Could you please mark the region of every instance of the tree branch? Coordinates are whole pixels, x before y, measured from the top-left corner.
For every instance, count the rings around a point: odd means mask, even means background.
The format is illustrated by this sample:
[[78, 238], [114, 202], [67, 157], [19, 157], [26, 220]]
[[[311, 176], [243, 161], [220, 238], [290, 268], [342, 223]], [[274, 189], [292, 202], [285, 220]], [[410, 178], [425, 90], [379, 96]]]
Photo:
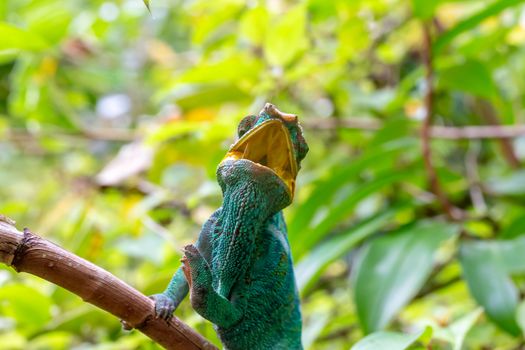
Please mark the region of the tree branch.
[[[470, 139], [508, 139], [512, 138], [525, 137], [525, 125], [495, 125], [473, 126], [456, 127], [444, 126], [436, 126], [432, 125], [429, 129], [431, 139], [438, 139], [459, 140]], [[380, 129], [383, 125], [379, 120], [368, 118], [349, 118], [339, 119], [336, 124], [335, 120], [324, 118], [310, 118], [302, 121], [301, 124], [309, 129], [320, 130], [330, 130], [338, 127], [350, 129], [373, 131]]]
[[0, 214], [0, 262], [11, 266], [18, 272], [25, 272], [38, 276], [62, 287], [81, 297], [85, 301], [94, 305], [112, 314], [123, 321], [127, 325], [140, 331], [167, 349], [186, 349], [190, 350], [203, 349], [218, 349], [176, 317], [172, 317], [168, 322], [154, 317], [154, 302], [127, 284], [103, 269], [61, 248], [25, 229], [23, 233], [16, 229], [13, 222]]
[[450, 219], [458, 219], [458, 216], [442, 189], [440, 185], [438, 177], [433, 165], [432, 158], [432, 152], [430, 144], [430, 130], [432, 122], [433, 112], [433, 78], [432, 45], [431, 29], [429, 23], [423, 23], [423, 45], [422, 56], [425, 69], [425, 91], [424, 98], [425, 114], [421, 131], [421, 141], [424, 164], [425, 168], [432, 192], [436, 195], [444, 211]]
[[523, 137], [525, 136], [525, 125], [487, 125], [485, 126], [448, 127], [436, 126], [431, 127], [431, 136], [434, 138], [439, 138], [455, 140], [468, 139], [505, 139]]
[[[502, 125], [495, 124], [481, 126], [475, 125], [459, 127], [447, 126], [438, 126], [432, 125], [430, 128], [430, 135], [432, 139], [462, 140], [465, 139], [508, 139], [521, 137], [525, 137], [525, 125]], [[331, 130], [339, 128], [373, 131], [379, 130], [384, 126], [380, 119], [360, 117], [335, 118], [307, 118], [302, 120], [300, 124], [308, 129], [317, 130]], [[141, 137], [140, 133], [135, 134], [131, 133], [127, 134], [123, 133], [115, 134], [111, 131], [104, 133], [98, 130], [96, 132], [78, 133], [53, 132], [54, 137], [58, 136], [77, 140], [80, 138], [92, 140], [115, 141], [132, 141]], [[40, 136], [50, 137], [52, 134], [42, 134], [34, 135], [28, 132], [20, 130], [12, 130], [6, 135], [7, 139], [21, 145], [27, 146], [28, 143], [37, 141]], [[33, 149], [39, 145], [31, 145]]]

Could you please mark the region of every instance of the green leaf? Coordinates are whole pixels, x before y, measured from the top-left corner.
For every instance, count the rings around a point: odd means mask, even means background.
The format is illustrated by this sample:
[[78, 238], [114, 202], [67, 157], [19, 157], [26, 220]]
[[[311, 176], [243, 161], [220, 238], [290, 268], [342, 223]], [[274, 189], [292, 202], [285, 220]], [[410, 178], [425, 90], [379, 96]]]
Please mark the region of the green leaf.
[[475, 27], [487, 18], [498, 14], [507, 8], [518, 5], [524, 2], [524, 0], [499, 0], [484, 8], [477, 13], [460, 22], [450, 29], [438, 37], [433, 46], [433, 50], [434, 54], [439, 54], [443, 48], [459, 35]]
[[302, 5], [298, 5], [285, 14], [285, 16], [269, 28], [264, 47], [266, 57], [271, 65], [284, 66], [289, 64], [308, 48], [308, 40], [306, 34], [306, 8]]
[[521, 329], [523, 335], [525, 335], [525, 301], [522, 301], [519, 305], [517, 309], [517, 313], [516, 317], [518, 324]]
[[489, 98], [497, 94], [497, 89], [492, 79], [491, 73], [485, 65], [478, 61], [469, 60], [459, 65], [454, 66], [444, 70], [439, 73], [439, 86], [446, 89], [462, 91], [468, 93], [479, 96]]
[[180, 82], [189, 83], [233, 83], [243, 81], [247, 82], [256, 81], [264, 67], [260, 61], [252, 58], [249, 55], [240, 54], [236, 55], [232, 55], [217, 62], [210, 62], [202, 63], [191, 69], [181, 76], [180, 79], [175, 85], [176, 87]]
[[44, 349], [63, 350], [67, 350], [72, 348], [73, 340], [75, 335], [71, 333], [60, 331], [52, 331], [38, 336], [32, 340], [27, 348], [30, 349]]
[[407, 334], [391, 332], [380, 332], [374, 333], [364, 338], [354, 345], [351, 350], [401, 350], [407, 349], [417, 341], [431, 336], [432, 330], [429, 326], [422, 331], [416, 334]]
[[372, 40], [369, 28], [366, 20], [358, 17], [354, 17], [342, 22], [337, 29], [337, 39], [339, 43], [336, 51], [337, 59], [344, 60], [350, 60], [355, 59], [358, 54], [372, 45]]
[[27, 29], [32, 33], [37, 33], [47, 43], [51, 45], [58, 45], [68, 33], [70, 24], [74, 17], [69, 5], [59, 0], [50, 0], [31, 8], [31, 11], [26, 15]]
[[508, 176], [497, 179], [492, 180], [488, 182], [488, 187], [491, 193], [498, 195], [515, 196], [521, 196], [525, 195], [525, 170], [519, 170], [514, 172]]
[[31, 32], [22, 29], [5, 22], [0, 22], [0, 36], [3, 40], [0, 40], [0, 52], [7, 50], [37, 51], [42, 50], [48, 47], [48, 44], [39, 36]]
[[[340, 216], [336, 211], [342, 211], [348, 213], [358, 201], [370, 191], [371, 187], [377, 188], [378, 182], [374, 186], [374, 181], [368, 185], [368, 190], [359, 192], [351, 194], [347, 200], [334, 208], [334, 198], [342, 187], [358, 179], [359, 175], [366, 169], [370, 169], [382, 163], [383, 159], [393, 159], [400, 154], [409, 150], [415, 146], [415, 140], [409, 139], [398, 140], [375, 147], [360, 157], [347, 164], [332, 168], [327, 176], [317, 181], [313, 190], [306, 200], [299, 204], [293, 217], [289, 222], [289, 235], [294, 247], [294, 253], [297, 257], [310, 250], [313, 245], [340, 221], [329, 221], [328, 216], [324, 218], [322, 226], [314, 222], [315, 215], [326, 206], [334, 210], [333, 217]], [[380, 181], [391, 183], [391, 177]], [[350, 201], [354, 202], [352, 207]]]
[[259, 45], [263, 44], [269, 27], [270, 20], [267, 8], [263, 6], [259, 6], [254, 8], [247, 11], [243, 16], [240, 22], [240, 34], [254, 44]]
[[377, 175], [373, 180], [361, 184], [347, 196], [338, 203], [332, 204], [324, 217], [309, 230], [307, 229], [303, 230], [300, 240], [296, 246], [299, 253], [308, 251], [321, 239], [329, 232], [352, 213], [354, 209], [362, 200], [375, 193], [400, 181], [408, 179], [414, 176], [415, 170], [409, 168], [393, 172], [389, 169]]
[[460, 257], [464, 273], [470, 292], [474, 298], [485, 310], [489, 318], [502, 329], [515, 336], [521, 333], [515, 317], [518, 304], [518, 290], [511, 278], [512, 274], [525, 274], [525, 260], [522, 255], [525, 250], [525, 237], [520, 237], [514, 240], [500, 241], [466, 242], [462, 245]]
[[143, 0], [143, 1], [149, 12], [151, 12], [150, 5], [150, 0]]
[[525, 234], [525, 215], [516, 218], [501, 231], [500, 236], [503, 239], [512, 239], [516, 238], [521, 235]]
[[393, 208], [376, 215], [354, 226], [348, 230], [341, 232], [334, 238], [321, 244], [300, 260], [295, 269], [295, 273], [299, 290], [303, 291], [314, 283], [325, 268], [331, 263], [352, 249], [357, 244], [367, 237], [376, 232], [390, 220], [400, 208]]
[[34, 330], [44, 326], [47, 322], [51, 320], [51, 299], [47, 296], [43, 294], [38, 290], [24, 285], [12, 284], [0, 288], [0, 299], [3, 303], [0, 308], [2, 314], [10, 316], [14, 318], [22, 325]]
[[440, 0], [412, 0], [413, 14], [417, 17], [424, 20], [430, 19], [434, 14], [435, 10], [439, 4]]
[[423, 221], [402, 228], [396, 232], [387, 235], [374, 240], [361, 251], [353, 274], [355, 303], [364, 333], [372, 332], [384, 328], [402, 307], [408, 303], [417, 293], [426, 281], [432, 270], [435, 252], [443, 242], [453, 236], [458, 230], [457, 226], [440, 222]]
[[464, 340], [467, 334], [477, 321], [483, 312], [482, 308], [479, 308], [468, 314], [451, 324], [447, 329], [451, 335], [451, 339], [453, 346], [453, 350], [461, 350], [463, 347]]
[[12, 331], [14, 332], [4, 332], [0, 333], [0, 344], [3, 344], [5, 347], [5, 343], [10, 345], [6, 348], [6, 350], [25, 350], [28, 348], [27, 345], [28, 340], [22, 334]]
[[161, 93], [159, 94], [161, 98], [171, 98], [184, 110], [188, 110], [204, 106], [209, 107], [223, 103], [228, 103], [249, 101], [249, 95], [237, 86], [232, 84], [191, 84], [185, 85], [179, 84], [177, 88], [172, 90], [167, 93]]

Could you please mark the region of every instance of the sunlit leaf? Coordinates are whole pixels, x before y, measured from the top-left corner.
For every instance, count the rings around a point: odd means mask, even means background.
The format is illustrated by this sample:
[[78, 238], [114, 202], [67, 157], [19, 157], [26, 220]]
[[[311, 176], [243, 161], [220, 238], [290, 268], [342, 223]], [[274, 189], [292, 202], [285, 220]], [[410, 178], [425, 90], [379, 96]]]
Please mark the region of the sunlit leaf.
[[71, 349], [73, 341], [74, 335], [70, 333], [61, 331], [54, 331], [35, 337], [37, 338], [32, 339], [27, 349], [45, 349], [62, 350], [66, 350]]
[[34, 330], [44, 326], [51, 318], [51, 302], [50, 298], [42, 293], [38, 290], [30, 287], [18, 284], [11, 284], [0, 288], [0, 300], [4, 303], [0, 307], [4, 314], [13, 317], [19, 321], [22, 325]]
[[459, 65], [451, 67], [440, 72], [439, 85], [447, 89], [460, 91], [488, 98], [495, 95], [497, 91], [488, 68], [480, 62], [471, 60], [469, 60]]
[[240, 55], [233, 55], [217, 62], [203, 63], [189, 70], [179, 78], [180, 82], [189, 83], [222, 83], [226, 82], [231, 83], [239, 83], [245, 81], [249, 82], [255, 80], [259, 75], [262, 69], [264, 68], [262, 62], [259, 61], [248, 55], [238, 54]]
[[459, 350], [463, 349], [463, 345], [468, 332], [469, 332], [479, 319], [483, 312], [482, 308], [477, 308], [477, 309], [456, 320], [451, 324], [447, 327], [443, 329], [438, 329], [435, 336], [443, 339], [452, 344], [454, 350]]
[[0, 40], [0, 52], [7, 50], [20, 50], [37, 51], [42, 50], [48, 47], [48, 45], [41, 37], [34, 33], [27, 31], [5, 22], [0, 22], [0, 36], [3, 40]]
[[68, 34], [69, 26], [73, 18], [70, 7], [62, 2], [63, 1], [48, 1], [32, 8], [30, 12], [27, 14], [28, 30], [32, 33], [36, 33], [47, 43], [56, 45]]
[[460, 22], [444, 33], [440, 35], [433, 45], [435, 53], [439, 53], [443, 48], [459, 35], [475, 27], [487, 18], [498, 14], [508, 8], [524, 2], [524, 0], [500, 0], [494, 2], [488, 6], [482, 8], [482, 10]]
[[240, 34], [248, 39], [253, 43], [259, 45], [263, 44], [269, 27], [270, 21], [269, 15], [266, 7], [258, 6], [246, 12], [241, 21], [240, 26]]
[[215, 83], [211, 84], [196, 84], [186, 85], [180, 84], [175, 88], [165, 92], [161, 93], [162, 97], [167, 97], [174, 100], [182, 109], [189, 110], [195, 108], [199, 108], [203, 106], [211, 107], [223, 103], [244, 102], [249, 101], [250, 97], [246, 92], [241, 89], [235, 84], [230, 84]]
[[424, 20], [426, 20], [432, 17], [436, 8], [439, 4], [441, 0], [412, 0], [412, 4], [414, 15]]
[[291, 62], [308, 47], [308, 40], [306, 34], [306, 8], [302, 5], [298, 5], [285, 14], [282, 18], [278, 18], [276, 22], [270, 26], [264, 45], [265, 54], [269, 62], [274, 65], [285, 66]]
[[23, 350], [27, 349], [27, 339], [21, 334], [14, 331], [10, 332], [0, 333], [0, 344], [3, 344], [5, 347], [5, 344], [9, 344], [8, 348], [6, 345], [6, 350]]

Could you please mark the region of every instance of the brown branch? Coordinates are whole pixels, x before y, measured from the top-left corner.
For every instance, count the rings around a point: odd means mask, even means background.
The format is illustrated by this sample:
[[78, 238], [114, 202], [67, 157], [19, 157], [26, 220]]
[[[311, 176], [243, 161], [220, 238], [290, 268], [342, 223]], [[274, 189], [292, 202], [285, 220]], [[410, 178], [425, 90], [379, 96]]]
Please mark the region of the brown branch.
[[433, 110], [433, 81], [432, 42], [430, 25], [427, 23], [423, 23], [423, 45], [422, 56], [425, 69], [425, 91], [424, 98], [425, 114], [421, 131], [421, 139], [423, 158], [425, 168], [432, 192], [436, 195], [441, 205], [447, 216], [451, 219], [458, 219], [459, 217], [451, 205], [441, 187], [439, 181], [437, 174], [432, 162], [432, 152], [430, 142], [430, 129], [432, 124]]
[[469, 192], [471, 200], [475, 210], [479, 214], [486, 213], [487, 209], [487, 205], [484, 198], [482, 187], [478, 172], [478, 160], [479, 154], [481, 150], [481, 144], [478, 142], [474, 143], [471, 143], [465, 157], [465, 166], [467, 178], [469, 185]]
[[[508, 139], [512, 138], [525, 137], [525, 125], [485, 125], [483, 126], [468, 126], [460, 127], [438, 126], [430, 126], [430, 138], [435, 139], [461, 140], [468, 139]], [[378, 120], [370, 118], [348, 118], [340, 119], [336, 122], [330, 119], [324, 118], [310, 118], [302, 121], [301, 124], [309, 129], [318, 130], [330, 130], [339, 127], [347, 129], [353, 129], [369, 131], [374, 131], [382, 128], [383, 124]]]
[[62, 287], [81, 297], [85, 301], [94, 305], [114, 315], [128, 326], [137, 329], [167, 349], [218, 349], [176, 317], [172, 317], [168, 322], [154, 317], [154, 302], [127, 284], [103, 269], [71, 253], [32, 233], [25, 229], [23, 233], [15, 228], [12, 221], [0, 215], [0, 262], [11, 266], [18, 272], [25, 272], [38, 276]]
[[[525, 125], [520, 124], [514, 125], [498, 125], [468, 126], [459, 127], [445, 126], [430, 126], [430, 135], [432, 139], [445, 139], [452, 140], [475, 139], [508, 139], [521, 137], [525, 137]], [[93, 133], [77, 133], [55, 132], [48, 134], [32, 134], [24, 130], [16, 129], [6, 134], [7, 139], [21, 145], [26, 145], [30, 142], [36, 142], [38, 138], [43, 136], [48, 137], [55, 136], [70, 138], [74, 141], [81, 139], [111, 141], [132, 141], [141, 137], [137, 134], [122, 132], [115, 133], [112, 131], [105, 133], [100, 129]], [[353, 117], [349, 118], [309, 118], [301, 120], [301, 125], [308, 129], [315, 130], [331, 130], [339, 128], [363, 130], [368, 131], [375, 131], [381, 129], [383, 125], [382, 121], [378, 119], [361, 117]]]
[[448, 127], [436, 126], [431, 127], [431, 134], [432, 138], [438, 138], [454, 140], [469, 139], [505, 139], [523, 137], [525, 136], [525, 125], [487, 125], [485, 126]]
[[43, 136], [45, 137], [58, 136], [74, 139], [72, 140], [84, 139], [100, 141], [130, 142], [139, 139], [140, 135], [136, 132], [128, 129], [106, 128], [89, 128], [85, 127], [77, 131], [71, 131], [57, 130], [47, 133], [32, 133], [23, 129], [12, 129], [7, 132], [7, 138], [16, 141], [24, 142], [29, 140], [30, 141]]
[[381, 121], [373, 118], [351, 117], [353, 118], [306, 118], [301, 120], [301, 125], [308, 129], [317, 130], [331, 130], [339, 128], [352, 129], [375, 131], [379, 129], [383, 126]]

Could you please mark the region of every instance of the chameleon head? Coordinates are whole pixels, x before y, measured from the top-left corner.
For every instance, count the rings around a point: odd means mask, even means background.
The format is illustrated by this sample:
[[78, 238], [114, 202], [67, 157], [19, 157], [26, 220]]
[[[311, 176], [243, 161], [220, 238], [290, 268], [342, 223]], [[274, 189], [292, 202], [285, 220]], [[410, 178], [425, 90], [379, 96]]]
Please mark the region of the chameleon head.
[[272, 177], [283, 185], [288, 197], [288, 202], [292, 201], [294, 194], [296, 177], [302, 160], [308, 151], [308, 146], [303, 136], [303, 132], [296, 115], [284, 113], [278, 110], [274, 105], [267, 103], [258, 115], [249, 115], [242, 120], [238, 127], [238, 139], [230, 148], [219, 167], [225, 164], [233, 164], [240, 161], [246, 165], [248, 161], [252, 170], [266, 178]]

